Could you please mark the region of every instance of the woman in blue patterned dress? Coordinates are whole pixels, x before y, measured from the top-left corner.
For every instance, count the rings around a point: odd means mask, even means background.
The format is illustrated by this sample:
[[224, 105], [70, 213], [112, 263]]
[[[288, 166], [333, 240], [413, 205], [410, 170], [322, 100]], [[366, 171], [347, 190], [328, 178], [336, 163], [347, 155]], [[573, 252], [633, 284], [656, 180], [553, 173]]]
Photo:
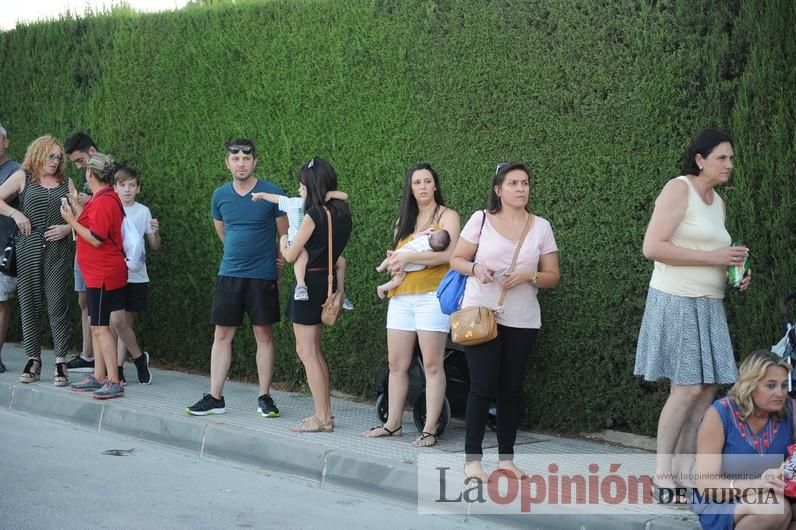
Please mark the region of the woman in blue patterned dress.
[[793, 401], [787, 394], [790, 366], [780, 357], [768, 351], [751, 354], [741, 365], [739, 378], [726, 397], [715, 401], [706, 412], [698, 433], [696, 467], [696, 490], [694, 511], [699, 514], [702, 527], [711, 530], [729, 530], [733, 528], [768, 529], [782, 529], [793, 528], [793, 506], [784, 495], [784, 478], [781, 466], [789, 446], [794, 440]]

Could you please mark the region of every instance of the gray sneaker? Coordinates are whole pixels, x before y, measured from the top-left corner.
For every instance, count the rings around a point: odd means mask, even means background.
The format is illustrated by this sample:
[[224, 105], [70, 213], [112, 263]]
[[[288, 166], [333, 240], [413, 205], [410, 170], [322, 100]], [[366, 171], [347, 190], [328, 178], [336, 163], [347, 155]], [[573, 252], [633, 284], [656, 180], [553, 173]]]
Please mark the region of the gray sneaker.
[[71, 390], [75, 392], [92, 392], [101, 389], [105, 384], [96, 379], [93, 374], [86, 377], [81, 381], [77, 383], [73, 383], [71, 386]]
[[119, 383], [115, 383], [108, 381], [103, 387], [92, 394], [92, 397], [96, 399], [110, 399], [124, 396], [124, 390], [123, 386]]

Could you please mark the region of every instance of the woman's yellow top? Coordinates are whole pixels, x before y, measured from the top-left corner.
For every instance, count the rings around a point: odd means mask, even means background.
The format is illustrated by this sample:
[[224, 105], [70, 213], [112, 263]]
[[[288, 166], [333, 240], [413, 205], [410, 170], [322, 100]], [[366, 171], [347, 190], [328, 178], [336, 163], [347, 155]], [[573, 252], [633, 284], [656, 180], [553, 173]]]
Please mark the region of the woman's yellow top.
[[[442, 279], [449, 269], [449, 263], [444, 263], [436, 266], [428, 266], [421, 270], [407, 273], [403, 283], [398, 287], [389, 291], [387, 296], [391, 297], [408, 294], [422, 294], [436, 291]], [[412, 239], [412, 233], [397, 243], [396, 250], [400, 248]], [[438, 223], [433, 226], [436, 231], [442, 229]]]

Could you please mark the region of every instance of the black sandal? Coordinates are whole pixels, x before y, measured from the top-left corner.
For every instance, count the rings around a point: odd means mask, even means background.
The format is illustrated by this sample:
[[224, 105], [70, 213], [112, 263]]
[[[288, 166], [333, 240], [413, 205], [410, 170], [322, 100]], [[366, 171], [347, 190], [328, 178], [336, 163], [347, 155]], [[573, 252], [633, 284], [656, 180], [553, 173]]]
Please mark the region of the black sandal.
[[[31, 383], [40, 380], [40, 376], [41, 368], [42, 364], [40, 360], [36, 359], [29, 359], [19, 377], [20, 383]], [[36, 365], [34, 368], [34, 364]]]
[[[416, 447], [431, 447], [437, 444], [438, 440], [436, 433], [432, 433], [423, 431], [417, 439], [412, 443]], [[432, 438], [432, 440], [428, 439]]]
[[[369, 438], [389, 437], [396, 436], [401, 436], [402, 425], [400, 425], [396, 428], [392, 430], [388, 429], [384, 424], [371, 428], [364, 433], [362, 433], [363, 436]], [[380, 429], [384, 432], [381, 434], [372, 433], [374, 431], [379, 430]]]
[[68, 373], [66, 363], [56, 363], [55, 368], [55, 372], [53, 382], [54, 382], [54, 386], [59, 387], [67, 386], [69, 384]]
[[4, 373], [6, 371], [6, 367], [0, 359], [0, 373]]

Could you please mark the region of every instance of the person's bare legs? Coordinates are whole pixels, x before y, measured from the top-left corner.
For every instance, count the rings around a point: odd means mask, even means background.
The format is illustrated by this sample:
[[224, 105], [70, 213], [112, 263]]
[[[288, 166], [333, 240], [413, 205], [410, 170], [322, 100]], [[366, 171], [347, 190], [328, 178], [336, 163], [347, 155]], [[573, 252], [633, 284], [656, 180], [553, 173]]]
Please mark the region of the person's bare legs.
[[297, 285], [306, 287], [305, 279], [306, 273], [306, 269], [308, 261], [308, 253], [306, 250], [302, 250], [299, 254], [295, 261], [293, 265], [294, 273]]
[[101, 358], [101, 364], [103, 364], [106, 371], [108, 380], [113, 383], [119, 383], [118, 372], [116, 362], [116, 340], [111, 331], [109, 326], [91, 326], [93, 344], [96, 346], [97, 351], [95, 357], [95, 374], [100, 363], [96, 362]]
[[401, 285], [406, 277], [406, 273], [401, 272], [395, 274], [389, 281], [382, 284], [377, 287], [377, 294], [380, 299], [384, 299], [388, 291]]
[[385, 271], [387, 266], [388, 258], [386, 258], [376, 267], [376, 271], [379, 272], [383, 272]]
[[272, 380], [275, 356], [275, 347], [273, 342], [272, 329], [271, 325], [253, 325], [252, 330], [257, 344], [256, 361], [260, 395], [269, 394]]
[[104, 360], [101, 355], [96, 355], [94, 359], [94, 376], [97, 381], [103, 381], [107, 379], [108, 375]]
[[789, 499], [785, 498], [783, 494], [775, 494], [776, 501], [772, 500], [760, 503], [738, 503], [734, 511], [735, 530], [785, 530], [792, 526], [793, 518], [793, 514]]
[[224, 383], [231, 363], [232, 347], [232, 341], [236, 333], [237, 327], [215, 325], [214, 340], [211, 351], [210, 395], [219, 400], [222, 396]]
[[343, 256], [339, 256], [335, 264], [335, 272], [337, 284], [337, 291], [345, 293], [345, 281], [346, 261]]
[[[443, 366], [444, 355], [447, 338], [447, 333], [418, 330], [417, 334], [423, 358], [426, 384], [426, 421], [422, 431], [436, 434], [440, 415], [445, 397], [446, 383], [446, 378]], [[419, 439], [415, 441], [419, 443]]]
[[695, 464], [696, 447], [698, 430], [705, 413], [713, 402], [718, 385], [711, 384], [695, 385], [701, 389], [688, 414], [673, 452], [672, 470], [678, 478], [675, 482], [682, 486], [695, 487], [696, 485], [693, 479], [693, 468]]
[[[10, 301], [7, 300], [0, 302], [0, 353], [1, 354], [3, 345], [4, 345], [7, 334], [11, 313], [11, 308]], [[2, 358], [0, 355], [0, 363]]]
[[78, 302], [81, 312], [82, 347], [82, 351], [81, 355], [84, 359], [89, 361], [94, 358], [94, 353], [91, 329], [87, 301], [87, 291], [78, 291]]
[[[657, 435], [655, 483], [667, 488], [676, 485], [673, 474], [672, 459], [676, 447], [685, 425], [691, 418], [693, 413], [701, 418], [707, 408], [701, 406], [710, 394], [710, 400], [715, 392], [715, 385], [679, 385], [672, 383], [669, 396], [659, 416]], [[692, 446], [695, 447], [695, 436]]]
[[332, 417], [331, 409], [329, 376], [328, 367], [320, 348], [320, 341], [323, 325], [305, 325], [293, 323], [293, 327], [296, 341], [296, 351], [305, 369], [308, 384], [314, 402], [314, 415], [323, 424], [330, 422]]
[[118, 366], [123, 366], [126, 360], [127, 351], [130, 351], [131, 356], [135, 359], [139, 358], [143, 353], [138, 343], [133, 327], [135, 314], [124, 310], [118, 310], [111, 313], [110, 322], [112, 330], [117, 337], [117, 358]]
[[[414, 352], [416, 337], [416, 333], [412, 331], [397, 330], [387, 328], [387, 335], [388, 359], [389, 367], [388, 392], [388, 417], [384, 424], [385, 429], [393, 432], [401, 427], [405, 403], [409, 385], [409, 378], [408, 374]], [[367, 437], [376, 437], [388, 435], [384, 430], [376, 428], [361, 434]]]

